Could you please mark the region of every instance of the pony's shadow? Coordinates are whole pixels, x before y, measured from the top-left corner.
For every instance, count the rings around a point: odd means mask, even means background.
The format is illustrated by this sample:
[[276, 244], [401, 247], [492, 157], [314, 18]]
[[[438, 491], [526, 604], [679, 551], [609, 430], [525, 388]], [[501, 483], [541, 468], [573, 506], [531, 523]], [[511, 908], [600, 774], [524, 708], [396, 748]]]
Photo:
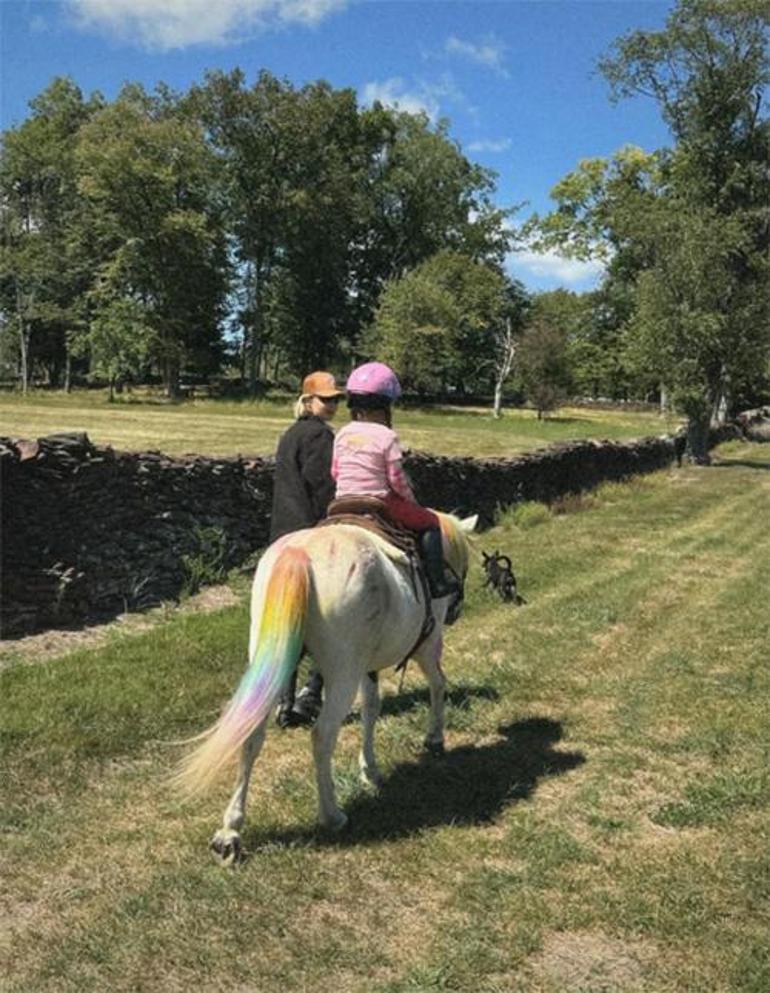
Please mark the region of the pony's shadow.
[[[381, 717], [397, 716], [420, 707], [424, 707], [430, 705], [430, 691], [425, 685], [414, 689], [397, 693], [384, 695], [382, 699], [381, 712]], [[474, 685], [463, 684], [446, 689], [446, 705], [457, 710], [467, 710], [475, 699], [494, 701], [499, 700], [499, 693], [493, 687], [482, 684]], [[353, 712], [347, 721], [361, 721], [359, 712]]]
[[378, 793], [359, 792], [344, 808], [351, 822], [342, 834], [332, 836], [305, 828], [280, 832], [246, 831], [244, 840], [251, 852], [265, 845], [331, 844], [345, 847], [404, 837], [432, 827], [491, 823], [509, 805], [530, 797], [542, 778], [564, 774], [587, 761], [582, 753], [558, 750], [554, 747], [563, 737], [562, 723], [548, 718], [530, 717], [498, 728], [499, 739], [490, 744], [460, 746], [438, 757], [424, 752], [417, 761], [401, 763], [392, 770]]

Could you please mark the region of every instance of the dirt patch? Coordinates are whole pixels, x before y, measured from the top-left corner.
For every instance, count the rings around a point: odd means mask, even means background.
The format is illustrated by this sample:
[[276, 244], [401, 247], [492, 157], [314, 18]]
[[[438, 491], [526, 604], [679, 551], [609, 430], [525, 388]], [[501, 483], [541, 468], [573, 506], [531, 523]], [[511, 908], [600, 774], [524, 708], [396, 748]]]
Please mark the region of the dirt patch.
[[125, 613], [106, 623], [69, 630], [50, 630], [27, 636], [0, 644], [0, 671], [13, 665], [45, 662], [78, 650], [99, 648], [116, 636], [141, 634], [163, 623], [180, 613], [205, 613], [214, 612], [241, 602], [241, 595], [228, 585], [220, 585], [207, 588], [178, 604], [168, 603], [141, 614]]
[[645, 962], [650, 960], [653, 950], [639, 942], [626, 942], [593, 932], [561, 932], [546, 936], [542, 950], [531, 962], [537, 974], [555, 988], [563, 991], [588, 990], [604, 993], [635, 993], [644, 989]]

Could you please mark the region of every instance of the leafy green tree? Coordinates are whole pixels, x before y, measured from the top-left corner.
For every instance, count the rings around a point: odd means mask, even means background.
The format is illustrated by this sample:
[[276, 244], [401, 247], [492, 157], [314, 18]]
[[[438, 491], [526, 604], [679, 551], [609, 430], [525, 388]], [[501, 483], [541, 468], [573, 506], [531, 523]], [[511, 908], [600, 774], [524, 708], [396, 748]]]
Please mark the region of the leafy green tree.
[[[533, 300], [533, 315], [551, 324], [564, 334], [566, 342], [566, 360], [569, 367], [571, 388], [580, 396], [620, 398], [628, 394], [629, 379], [623, 355], [623, 339], [618, 318], [618, 308], [622, 308], [623, 298], [618, 299], [617, 284], [607, 279], [601, 291], [579, 294], [562, 288], [537, 294]], [[628, 318], [628, 310], [622, 313], [623, 320]]]
[[549, 311], [553, 311], [550, 300], [542, 301], [535, 297], [524, 329], [517, 346], [515, 363], [517, 375], [528, 401], [534, 405], [539, 419], [562, 403], [571, 386], [571, 379], [568, 352], [568, 330], [557, 323]]
[[146, 323], [147, 312], [140, 302], [125, 297], [98, 299], [90, 322], [88, 334], [77, 339], [76, 349], [90, 356], [90, 373], [94, 379], [106, 379], [109, 384], [109, 400], [113, 400], [115, 387], [126, 379], [139, 377], [148, 364], [155, 344], [155, 330]]
[[675, 147], [651, 155], [629, 148], [609, 162], [589, 159], [555, 188], [558, 210], [539, 222], [543, 242], [582, 255], [600, 252], [611, 258], [611, 275], [632, 287], [633, 311], [627, 323], [628, 353], [636, 368], [658, 376], [688, 419], [688, 457], [697, 462], [708, 462], [707, 440], [710, 418], [728, 393], [742, 388], [763, 368], [770, 345], [770, 271], [767, 263], [770, 246], [770, 122], [761, 110], [770, 72], [768, 4], [750, 0], [679, 0], [662, 32], [635, 31], [619, 40], [601, 66], [617, 97], [642, 94], [655, 98], [675, 140]]
[[86, 102], [77, 86], [70, 79], [57, 78], [30, 104], [32, 115], [19, 126], [4, 132], [0, 170], [0, 195], [2, 199], [2, 260], [0, 264], [0, 301], [8, 328], [14, 331], [22, 388], [25, 392], [35, 363], [47, 367], [50, 382], [57, 383], [64, 368], [69, 379], [70, 343], [81, 319], [81, 307], [94, 265], [84, 203], [77, 190], [76, 146], [79, 129], [104, 103], [97, 94]]
[[377, 103], [361, 114], [368, 152], [368, 165], [361, 202], [360, 233], [354, 264], [354, 278], [361, 297], [363, 321], [370, 317], [384, 282], [399, 278], [442, 250], [458, 252], [478, 261], [501, 265], [510, 240], [505, 222], [510, 212], [494, 206], [495, 173], [468, 160], [450, 137], [446, 120], [432, 126], [426, 116], [389, 110]]
[[297, 89], [264, 71], [249, 89], [240, 69], [228, 74], [214, 73], [191, 95], [221, 167], [220, 184], [234, 243], [249, 379], [253, 383], [271, 355], [295, 370], [354, 357], [359, 329], [369, 324], [383, 286], [445, 247], [454, 247], [477, 259], [501, 258], [506, 244], [504, 213], [492, 207], [493, 175], [466, 160], [442, 123], [435, 127], [422, 115], [403, 114], [380, 106], [359, 110], [352, 90], [335, 90], [322, 81]]
[[152, 96], [137, 85], [126, 86], [116, 101], [103, 109], [81, 130], [77, 153], [80, 171], [80, 189], [90, 202], [98, 236], [110, 253], [99, 272], [100, 294], [111, 302], [123, 299], [143, 307], [142, 325], [153, 329], [153, 359], [160, 369], [169, 395], [176, 394], [182, 366], [205, 370], [217, 367], [221, 322], [227, 285], [227, 265], [224, 234], [212, 188], [213, 163], [199, 124], [177, 97], [162, 87]]
[[407, 387], [421, 393], [442, 391], [450, 387], [463, 391], [489, 387], [492, 379], [498, 342], [494, 334], [505, 322], [511, 310], [506, 280], [497, 269], [453, 251], [441, 251], [399, 279], [393, 280], [386, 285], [366, 341], [369, 353], [397, 368]]

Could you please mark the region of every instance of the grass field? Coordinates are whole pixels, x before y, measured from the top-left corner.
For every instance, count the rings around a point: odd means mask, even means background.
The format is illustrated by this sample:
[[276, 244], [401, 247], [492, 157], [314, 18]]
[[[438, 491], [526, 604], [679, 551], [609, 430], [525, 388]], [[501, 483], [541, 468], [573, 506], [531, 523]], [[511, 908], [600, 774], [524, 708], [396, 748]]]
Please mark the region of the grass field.
[[[384, 679], [385, 708], [377, 739], [386, 785], [376, 797], [356, 781], [357, 723], [345, 725], [337, 755], [337, 781], [352, 827], [334, 841], [314, 834], [315, 801], [307, 732], [271, 732], [256, 771], [244, 839], [251, 858], [234, 872], [214, 865], [205, 847], [222, 814], [228, 783], [212, 798], [182, 805], [164, 787], [177, 752], [167, 742], [199, 731], [212, 720], [240, 677], [246, 650], [247, 616], [243, 603], [211, 615], [181, 614], [153, 631], [37, 665], [15, 664], [0, 674], [1, 779], [0, 987], [4, 993], [309, 993], [325, 989], [351, 993], [766, 993], [770, 986], [770, 666], [770, 528], [770, 448], [734, 443], [719, 449], [717, 466], [661, 472], [547, 509], [525, 504], [479, 538], [465, 615], [446, 637], [445, 667], [451, 684], [447, 757], [427, 759], [418, 748], [428, 714], [425, 687], [411, 669], [400, 692], [395, 675]], [[527, 604], [517, 610], [481, 590], [480, 550], [498, 548], [512, 555]]]
[[[94, 443], [126, 450], [161, 450], [170, 454], [247, 455], [273, 453], [280, 434], [291, 424], [293, 403], [290, 398], [252, 402], [194, 400], [174, 405], [140, 398], [108, 404], [104, 392], [82, 391], [67, 395], [63, 393], [33, 393], [27, 396], [0, 392], [0, 435], [33, 438], [60, 431], [86, 431]], [[502, 419], [495, 421], [488, 410], [451, 407], [428, 410], [398, 409], [395, 424], [404, 445], [443, 454], [473, 454], [479, 456], [503, 456], [567, 439], [598, 438], [622, 439], [662, 433], [675, 429], [678, 420], [660, 417], [657, 413], [566, 408], [539, 422], [533, 410], [507, 410]], [[347, 421], [347, 411], [342, 407], [335, 422], [340, 426]]]

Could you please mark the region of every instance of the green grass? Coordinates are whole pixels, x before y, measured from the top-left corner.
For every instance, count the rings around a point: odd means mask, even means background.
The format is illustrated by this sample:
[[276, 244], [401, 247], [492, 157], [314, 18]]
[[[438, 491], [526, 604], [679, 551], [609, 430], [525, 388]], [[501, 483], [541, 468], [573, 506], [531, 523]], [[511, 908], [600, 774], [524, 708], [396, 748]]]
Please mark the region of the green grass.
[[[352, 828], [334, 841], [314, 833], [315, 801], [307, 734], [272, 732], [256, 769], [244, 837], [251, 858], [236, 871], [223, 871], [205, 851], [226, 802], [228, 783], [209, 799], [181, 804], [165, 787], [177, 752], [167, 743], [205, 728], [233, 689], [242, 670], [247, 638], [246, 603], [210, 615], [181, 614], [147, 634], [115, 637], [108, 647], [0, 672], [1, 777], [0, 970], [3, 993], [157, 993], [184, 989], [274, 992], [332, 989], [360, 993], [601, 993], [765, 993], [770, 979], [770, 760], [767, 590], [770, 586], [770, 449], [733, 443], [718, 450], [719, 465], [662, 472], [623, 484], [605, 485], [583, 502], [502, 517], [497, 527], [477, 538], [465, 616], [446, 636], [445, 668], [450, 680], [448, 751], [443, 761], [423, 755], [419, 746], [428, 713], [426, 688], [411, 668], [400, 693], [397, 676], [386, 677], [378, 746], [386, 781], [380, 797], [357, 785], [358, 723], [343, 727], [335, 772]], [[505, 606], [481, 587], [481, 548], [511, 554], [526, 606]]]
[[[94, 443], [126, 450], [161, 450], [171, 454], [249, 455], [273, 453], [279, 436], [291, 424], [293, 401], [289, 397], [249, 401], [192, 400], [172, 405], [143, 395], [125, 396], [111, 405], [101, 391], [77, 391], [71, 394], [34, 392], [27, 396], [0, 392], [0, 435], [33, 438], [60, 431], [86, 431]], [[548, 419], [538, 421], [534, 410], [506, 410], [502, 419], [494, 420], [488, 410], [448, 407], [428, 410], [397, 409], [395, 425], [405, 446], [445, 454], [469, 454], [484, 457], [504, 456], [561, 441], [594, 438], [625, 439], [672, 431], [679, 422], [648, 412], [564, 408]], [[336, 418], [339, 425], [345, 422], [348, 414], [343, 407]]]

